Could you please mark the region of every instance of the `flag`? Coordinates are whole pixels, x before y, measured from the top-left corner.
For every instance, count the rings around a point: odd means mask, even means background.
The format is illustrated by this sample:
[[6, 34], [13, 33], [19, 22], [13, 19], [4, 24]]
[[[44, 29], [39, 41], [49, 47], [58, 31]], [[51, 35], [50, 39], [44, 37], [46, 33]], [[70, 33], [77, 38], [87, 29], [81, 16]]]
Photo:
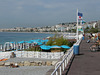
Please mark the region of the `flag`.
[[79, 12], [78, 13], [78, 19], [81, 20], [82, 20], [83, 14]]
[[83, 19], [82, 21], [82, 24], [86, 23]]
[[78, 31], [84, 32], [83, 31], [83, 27], [82, 26], [78, 26]]
[[82, 28], [78, 28], [78, 31], [83, 32], [83, 29]]

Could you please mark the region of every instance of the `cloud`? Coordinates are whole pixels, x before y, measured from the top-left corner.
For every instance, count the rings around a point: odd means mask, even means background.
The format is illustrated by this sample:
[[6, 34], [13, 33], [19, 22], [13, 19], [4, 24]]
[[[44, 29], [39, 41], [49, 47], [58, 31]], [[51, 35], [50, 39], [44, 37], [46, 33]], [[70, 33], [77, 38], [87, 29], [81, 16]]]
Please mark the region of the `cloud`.
[[23, 7], [22, 6], [18, 6], [17, 8], [18, 10], [22, 10]]
[[100, 13], [99, 15], [100, 11], [100, 0], [90, 0], [92, 1], [84, 0], [51, 0], [53, 1], [49, 0], [1, 0], [0, 3], [0, 22], [1, 20], [0, 24], [7, 23], [5, 24], [12, 23], [19, 23], [24, 24], [22, 23], [30, 24], [30, 23], [36, 26], [37, 25], [53, 25], [59, 23], [59, 22], [63, 22], [76, 21], [76, 9], [78, 8], [80, 12], [84, 13], [83, 14], [83, 18], [87, 20], [87, 21], [90, 20], [96, 19], [95, 20], [99, 19]]

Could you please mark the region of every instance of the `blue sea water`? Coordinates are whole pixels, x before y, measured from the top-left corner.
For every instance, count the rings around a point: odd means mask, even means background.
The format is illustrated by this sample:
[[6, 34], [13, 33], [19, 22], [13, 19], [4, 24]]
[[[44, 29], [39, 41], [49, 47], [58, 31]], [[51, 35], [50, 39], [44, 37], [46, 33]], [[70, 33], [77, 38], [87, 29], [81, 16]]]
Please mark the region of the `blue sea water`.
[[54, 34], [40, 33], [32, 33], [18, 32], [0, 32], [0, 44], [4, 44], [6, 42], [15, 42], [24, 41], [28, 41], [34, 39], [41, 39], [45, 38], [49, 36], [53, 36]]

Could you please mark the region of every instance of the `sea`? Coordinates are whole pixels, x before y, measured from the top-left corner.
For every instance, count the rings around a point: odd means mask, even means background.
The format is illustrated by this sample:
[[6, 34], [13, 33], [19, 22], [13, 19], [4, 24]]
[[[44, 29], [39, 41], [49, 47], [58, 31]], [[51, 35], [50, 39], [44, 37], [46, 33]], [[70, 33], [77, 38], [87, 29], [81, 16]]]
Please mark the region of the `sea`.
[[26, 41], [37, 39], [43, 39], [47, 37], [51, 37], [55, 35], [54, 34], [44, 33], [38, 33], [24, 32], [0, 32], [0, 44], [4, 44], [6, 42], [13, 42]]

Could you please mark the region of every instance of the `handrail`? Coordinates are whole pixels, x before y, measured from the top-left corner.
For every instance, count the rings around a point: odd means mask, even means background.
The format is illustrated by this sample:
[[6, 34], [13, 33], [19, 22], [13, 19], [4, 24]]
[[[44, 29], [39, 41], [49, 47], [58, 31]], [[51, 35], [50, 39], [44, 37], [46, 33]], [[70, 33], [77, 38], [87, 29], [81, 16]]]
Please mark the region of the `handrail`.
[[[66, 56], [56, 68], [51, 74], [52, 75], [54, 75], [60, 67], [60, 75], [62, 74], [62, 70], [61, 72], [62, 68], [64, 72], [64, 68], [67, 66], [68, 62], [67, 60], [70, 60], [67, 58], [71, 58], [69, 57], [71, 53], [72, 52], [73, 52], [73, 49], [71, 48], [68, 54], [67, 56], [66, 54]], [[62, 66], [63, 64], [63, 68]], [[73, 54], [74, 53], [72, 53], [72, 54]], [[65, 66], [64, 67], [64, 65], [65, 65]], [[56, 75], [57, 75], [57, 74], [56, 73]]]
[[82, 39], [81, 37], [75, 44], [79, 45]]
[[[58, 75], [58, 69], [59, 71], [59, 75], [62, 75], [62, 73], [67, 65], [68, 65], [69, 60], [70, 60], [73, 55], [73, 47], [71, 47], [68, 52], [68, 54], [65, 54], [61, 62], [62, 63], [59, 63], [58, 67], [57, 65], [55, 69], [51, 74], [51, 75], [55, 75], [53, 74]], [[75, 44], [79, 45], [82, 39], [82, 38], [78, 40]]]

